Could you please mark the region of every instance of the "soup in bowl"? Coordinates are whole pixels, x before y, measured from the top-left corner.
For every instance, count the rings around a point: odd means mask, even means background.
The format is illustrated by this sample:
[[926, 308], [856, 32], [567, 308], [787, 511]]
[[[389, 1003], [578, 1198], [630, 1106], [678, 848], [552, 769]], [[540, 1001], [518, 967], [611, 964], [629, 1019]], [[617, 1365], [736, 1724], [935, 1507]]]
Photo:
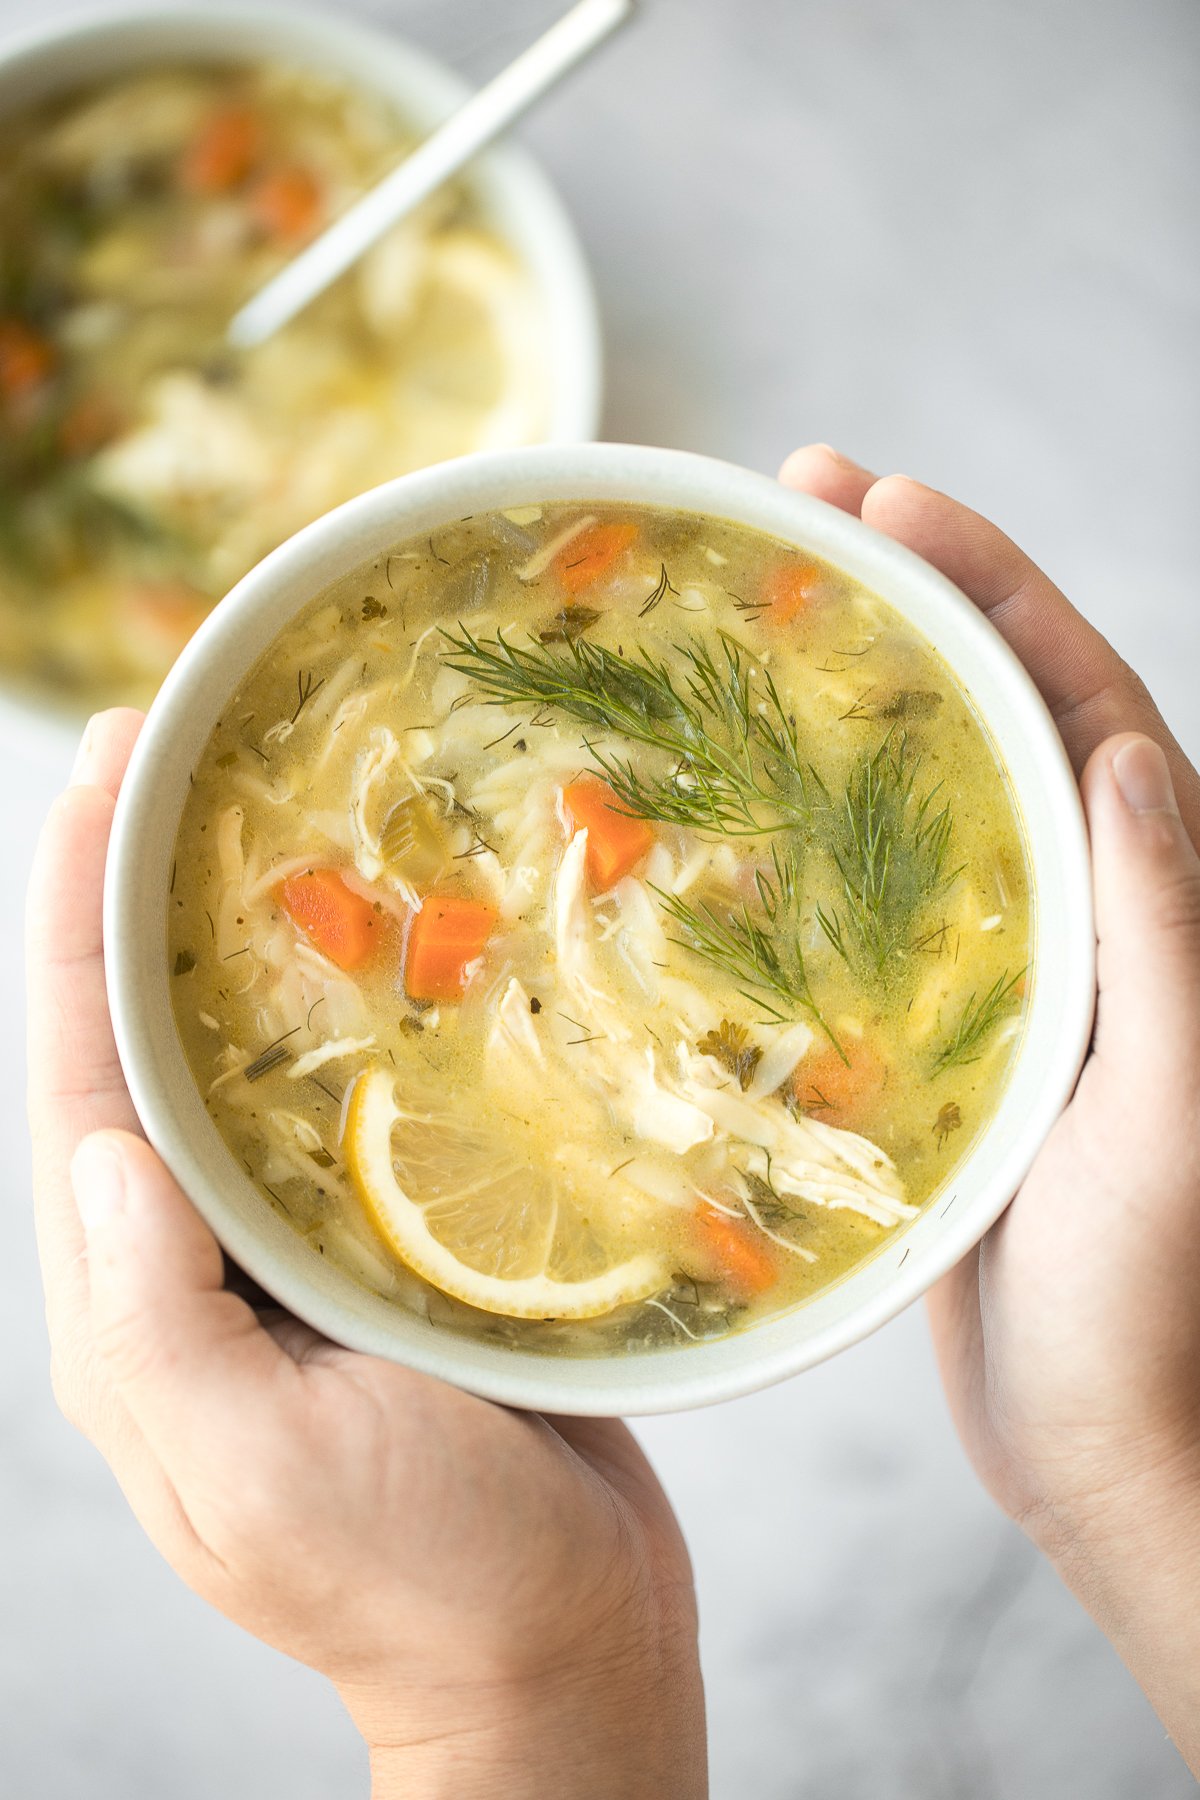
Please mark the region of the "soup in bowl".
[[512, 1402], [569, 1411], [640, 1411], [719, 1398], [803, 1367], [890, 1316], [961, 1255], [1001, 1210], [1070, 1090], [1088, 1038], [1092, 973], [1086, 852], [1076, 786], [1042, 703], [1000, 639], [940, 575], [852, 519], [749, 473], [677, 453], [593, 446], [472, 459], [377, 489], [299, 535], [246, 579], [198, 636], [156, 701], [120, 801], [106, 906], [110, 983], [122, 1057], [145, 1128], [236, 1259], [277, 1298], [330, 1334]]
[[187, 638], [219, 597], [276, 544], [339, 502], [387, 478], [466, 452], [591, 433], [595, 424], [595, 325], [579, 252], [553, 198], [519, 156], [499, 152], [398, 225], [341, 280], [262, 346], [234, 352], [224, 337], [231, 316], [274, 272], [394, 166], [459, 94], [454, 80], [386, 36], [329, 18], [252, 7], [94, 18], [12, 51], [0, 86], [0, 677], [76, 712], [117, 699], [145, 704]]

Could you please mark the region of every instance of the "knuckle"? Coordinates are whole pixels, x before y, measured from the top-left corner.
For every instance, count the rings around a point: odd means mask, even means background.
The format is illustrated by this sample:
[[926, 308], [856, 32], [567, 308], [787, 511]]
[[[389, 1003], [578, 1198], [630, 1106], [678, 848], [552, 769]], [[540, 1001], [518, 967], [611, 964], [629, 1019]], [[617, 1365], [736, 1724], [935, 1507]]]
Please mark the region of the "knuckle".
[[1081, 682], [1079, 690], [1058, 716], [1060, 728], [1086, 727], [1089, 741], [1097, 743], [1121, 731], [1139, 729], [1161, 741], [1165, 728], [1158, 706], [1141, 676], [1106, 643], [1100, 665], [1090, 671], [1091, 678]]
[[1172, 748], [1179, 749], [1154, 695], [1141, 675], [1121, 658], [1117, 673], [1107, 687], [1103, 697], [1100, 719], [1107, 736], [1136, 730], [1154, 740], [1170, 759]]
[[1200, 866], [1172, 874], [1159, 883], [1149, 904], [1153, 929], [1162, 937], [1182, 941], [1188, 948], [1200, 953]]
[[141, 1329], [141, 1322], [133, 1315], [121, 1314], [94, 1327], [95, 1351], [117, 1387], [139, 1386], [156, 1372], [160, 1359], [150, 1334]]
[[1140, 710], [1157, 718], [1159, 714], [1157, 705], [1146, 683], [1139, 673], [1127, 662], [1122, 658], [1120, 664], [1121, 680], [1129, 697]]

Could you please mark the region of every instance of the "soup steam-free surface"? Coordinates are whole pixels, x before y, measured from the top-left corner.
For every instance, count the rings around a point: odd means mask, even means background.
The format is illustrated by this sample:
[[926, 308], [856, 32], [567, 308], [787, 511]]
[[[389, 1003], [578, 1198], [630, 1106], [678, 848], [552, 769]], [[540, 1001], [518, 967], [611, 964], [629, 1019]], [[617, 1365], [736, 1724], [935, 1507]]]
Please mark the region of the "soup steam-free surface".
[[970, 704], [931, 647], [880, 599], [814, 557], [739, 526], [660, 509], [569, 503], [459, 519], [349, 575], [297, 617], [231, 699], [195, 773], [178, 833], [168, 947], [178, 1028], [198, 1084], [231, 1151], [296, 1230], [363, 1283], [443, 1327], [550, 1352], [615, 1353], [715, 1336], [799, 1304], [879, 1249], [941, 1191], [996, 1104], [1019, 1037], [1033, 931], [1021, 833], [1004, 773]]

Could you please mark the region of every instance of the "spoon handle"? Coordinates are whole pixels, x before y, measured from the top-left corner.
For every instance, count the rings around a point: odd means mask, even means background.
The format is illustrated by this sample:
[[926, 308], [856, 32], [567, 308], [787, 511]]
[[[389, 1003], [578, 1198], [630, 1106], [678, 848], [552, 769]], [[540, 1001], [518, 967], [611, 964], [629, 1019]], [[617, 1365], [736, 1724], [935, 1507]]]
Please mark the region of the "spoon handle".
[[527, 110], [529, 106], [633, 14], [635, 0], [580, 0], [550, 29], [458, 109], [385, 178], [361, 198], [252, 297], [231, 320], [227, 336], [234, 347], [247, 348], [264, 341], [332, 283], [394, 224], [409, 213]]

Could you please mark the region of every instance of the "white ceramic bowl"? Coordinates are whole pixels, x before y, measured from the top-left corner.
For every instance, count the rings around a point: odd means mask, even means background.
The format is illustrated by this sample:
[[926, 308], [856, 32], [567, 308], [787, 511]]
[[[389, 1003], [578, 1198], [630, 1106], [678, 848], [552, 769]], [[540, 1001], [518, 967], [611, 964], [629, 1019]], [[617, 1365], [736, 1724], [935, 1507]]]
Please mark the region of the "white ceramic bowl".
[[[393, 33], [334, 12], [251, 1], [156, 5], [128, 1], [79, 12], [0, 40], [0, 114], [106, 75], [171, 61], [232, 62], [268, 59], [344, 79], [393, 101], [403, 120], [425, 134], [468, 96], [468, 87], [450, 70]], [[529, 268], [541, 297], [546, 321], [545, 352], [551, 399], [546, 438], [550, 443], [592, 439], [598, 429], [602, 386], [601, 332], [593, 287], [577, 236], [556, 193], [532, 160], [517, 148], [500, 146], [479, 157], [465, 177], [485, 216]], [[10, 683], [0, 668], [0, 731], [17, 732], [27, 748], [32, 734], [60, 754], [83, 721], [68, 704], [61, 708]]]
[[[1072, 1090], [1088, 1043], [1095, 988], [1088, 849], [1077, 787], [1052, 721], [1025, 671], [977, 609], [931, 566], [854, 518], [757, 474], [681, 452], [599, 444], [480, 455], [410, 475], [353, 500], [295, 536], [246, 576], [200, 630], [168, 678], [148, 717], [119, 799], [107, 877], [104, 930], [109, 992], [120, 1055], [145, 1132], [237, 1262], [284, 1305], [336, 1340], [390, 1357], [502, 1402], [567, 1414], [649, 1413], [727, 1399], [796, 1373], [861, 1338], [907, 1306], [973, 1246], [1004, 1209]], [[1034, 871], [1036, 972], [1023, 1037], [999, 1109], [946, 1190], [869, 1262], [806, 1305], [722, 1340], [647, 1354], [587, 1359], [547, 1358], [453, 1335], [363, 1290], [317, 1254], [265, 1203], [221, 1139], [201, 1100], [176, 1035], [168, 988], [166, 920], [174, 838], [189, 776], [233, 690], [286, 623], [335, 579], [400, 541], [471, 513], [538, 501], [643, 501], [737, 521], [817, 553], [883, 596], [932, 642], [972, 697], [1011, 778]]]

